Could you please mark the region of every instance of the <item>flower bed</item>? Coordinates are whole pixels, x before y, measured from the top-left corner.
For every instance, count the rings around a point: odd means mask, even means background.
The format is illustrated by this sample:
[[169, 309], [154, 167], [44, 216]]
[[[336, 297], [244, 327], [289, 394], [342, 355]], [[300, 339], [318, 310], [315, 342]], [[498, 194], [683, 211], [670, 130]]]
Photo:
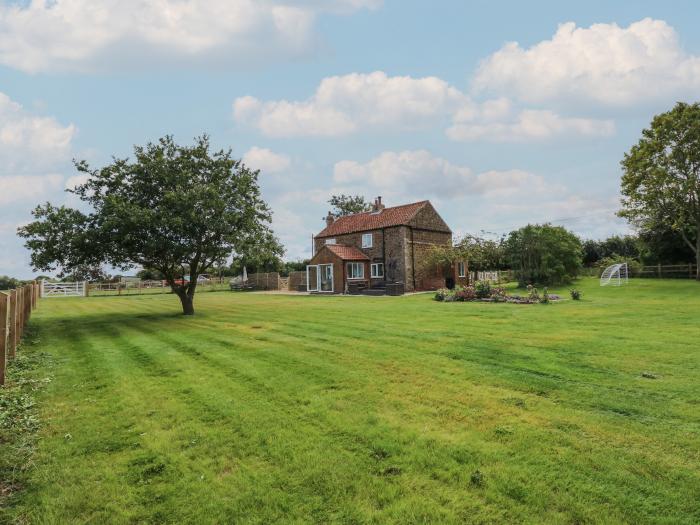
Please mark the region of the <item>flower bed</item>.
[[541, 294], [536, 287], [530, 286], [527, 287], [527, 294], [523, 296], [514, 294], [508, 294], [504, 288], [496, 286], [492, 286], [488, 281], [479, 281], [474, 285], [463, 287], [458, 286], [453, 289], [444, 288], [437, 290], [433, 299], [444, 302], [492, 302], [522, 304], [532, 304], [541, 303], [545, 304], [561, 299], [558, 295], [548, 293], [545, 287]]

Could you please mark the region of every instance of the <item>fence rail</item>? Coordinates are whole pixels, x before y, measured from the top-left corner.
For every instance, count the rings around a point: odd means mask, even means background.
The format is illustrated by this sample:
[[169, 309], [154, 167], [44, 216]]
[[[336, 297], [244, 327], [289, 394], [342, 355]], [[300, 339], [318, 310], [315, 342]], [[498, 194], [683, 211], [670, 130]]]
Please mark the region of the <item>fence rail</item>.
[[37, 305], [40, 294], [40, 285], [36, 283], [31, 283], [12, 290], [0, 291], [0, 385], [5, 385], [7, 363], [16, 357], [17, 348], [32, 313]]

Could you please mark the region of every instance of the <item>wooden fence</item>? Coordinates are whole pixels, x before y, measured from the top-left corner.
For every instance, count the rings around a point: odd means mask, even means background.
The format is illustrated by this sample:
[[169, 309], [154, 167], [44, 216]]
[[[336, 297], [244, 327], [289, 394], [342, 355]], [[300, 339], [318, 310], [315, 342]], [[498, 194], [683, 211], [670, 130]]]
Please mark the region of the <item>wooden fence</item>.
[[267, 273], [254, 273], [247, 276], [248, 278], [247, 283], [252, 286], [257, 290], [280, 290], [280, 276], [278, 272], [269, 272]]
[[641, 268], [638, 272], [631, 271], [630, 276], [634, 277], [651, 278], [682, 278], [695, 279], [696, 276], [697, 266], [689, 263], [690, 264], [674, 265], [665, 265], [643, 266]]
[[5, 384], [7, 362], [15, 358], [18, 345], [33, 311], [37, 306], [40, 290], [40, 285], [36, 283], [31, 283], [9, 291], [0, 291], [0, 386]]

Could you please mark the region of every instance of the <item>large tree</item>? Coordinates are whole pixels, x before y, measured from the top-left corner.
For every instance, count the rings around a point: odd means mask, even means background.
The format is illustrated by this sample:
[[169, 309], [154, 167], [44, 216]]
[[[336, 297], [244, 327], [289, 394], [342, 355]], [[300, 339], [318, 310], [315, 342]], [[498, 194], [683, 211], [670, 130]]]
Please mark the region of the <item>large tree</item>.
[[700, 281], [700, 104], [678, 103], [672, 110], [654, 117], [649, 128], [643, 130], [641, 139], [624, 157], [621, 163], [623, 169], [622, 186], [622, 209], [618, 215], [627, 218], [642, 231], [653, 231], [669, 227], [678, 233], [694, 255], [698, 266], [696, 277]]
[[510, 233], [505, 242], [505, 251], [520, 286], [531, 284], [554, 285], [566, 283], [576, 277], [582, 264], [582, 248], [581, 243], [577, 236], [560, 226], [553, 226], [550, 224], [528, 225]]
[[372, 209], [372, 204], [366, 201], [365, 197], [360, 195], [349, 195], [341, 194], [339, 195], [332, 195], [328, 202], [333, 208], [332, 212], [336, 217], [369, 211]]
[[[184, 315], [193, 315], [197, 277], [209, 268], [228, 259], [233, 252], [241, 253], [255, 248], [261, 241], [267, 243], [272, 237], [269, 227], [270, 211], [261, 197], [257, 180], [259, 172], [250, 170], [239, 160], [232, 158], [231, 151], [211, 151], [207, 135], [195, 139], [193, 146], [177, 145], [171, 136], [134, 148], [134, 160], [116, 158], [110, 165], [95, 170], [84, 161], [76, 162], [76, 167], [87, 179], [71, 191], [84, 202], [86, 211], [46, 204], [33, 210], [35, 221], [19, 229], [19, 235], [25, 238], [35, 268], [69, 273], [80, 267], [107, 264], [124, 270], [138, 266], [156, 270], [161, 273], [181, 302]], [[276, 249], [281, 253], [281, 248], [277, 242]]]

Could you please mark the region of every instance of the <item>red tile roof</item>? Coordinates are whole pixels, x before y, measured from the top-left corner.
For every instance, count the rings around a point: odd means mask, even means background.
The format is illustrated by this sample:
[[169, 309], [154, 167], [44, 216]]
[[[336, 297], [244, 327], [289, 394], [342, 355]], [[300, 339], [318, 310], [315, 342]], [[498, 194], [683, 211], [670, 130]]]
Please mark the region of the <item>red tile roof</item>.
[[318, 233], [317, 237], [324, 237], [377, 229], [394, 226], [407, 225], [410, 221], [429, 201], [427, 200], [409, 204], [386, 208], [378, 212], [365, 212], [339, 217], [331, 224]]
[[342, 260], [369, 260], [369, 257], [363, 253], [360, 249], [354, 247], [342, 245], [332, 245], [328, 244], [324, 247], [329, 249], [333, 253], [338, 256]]

